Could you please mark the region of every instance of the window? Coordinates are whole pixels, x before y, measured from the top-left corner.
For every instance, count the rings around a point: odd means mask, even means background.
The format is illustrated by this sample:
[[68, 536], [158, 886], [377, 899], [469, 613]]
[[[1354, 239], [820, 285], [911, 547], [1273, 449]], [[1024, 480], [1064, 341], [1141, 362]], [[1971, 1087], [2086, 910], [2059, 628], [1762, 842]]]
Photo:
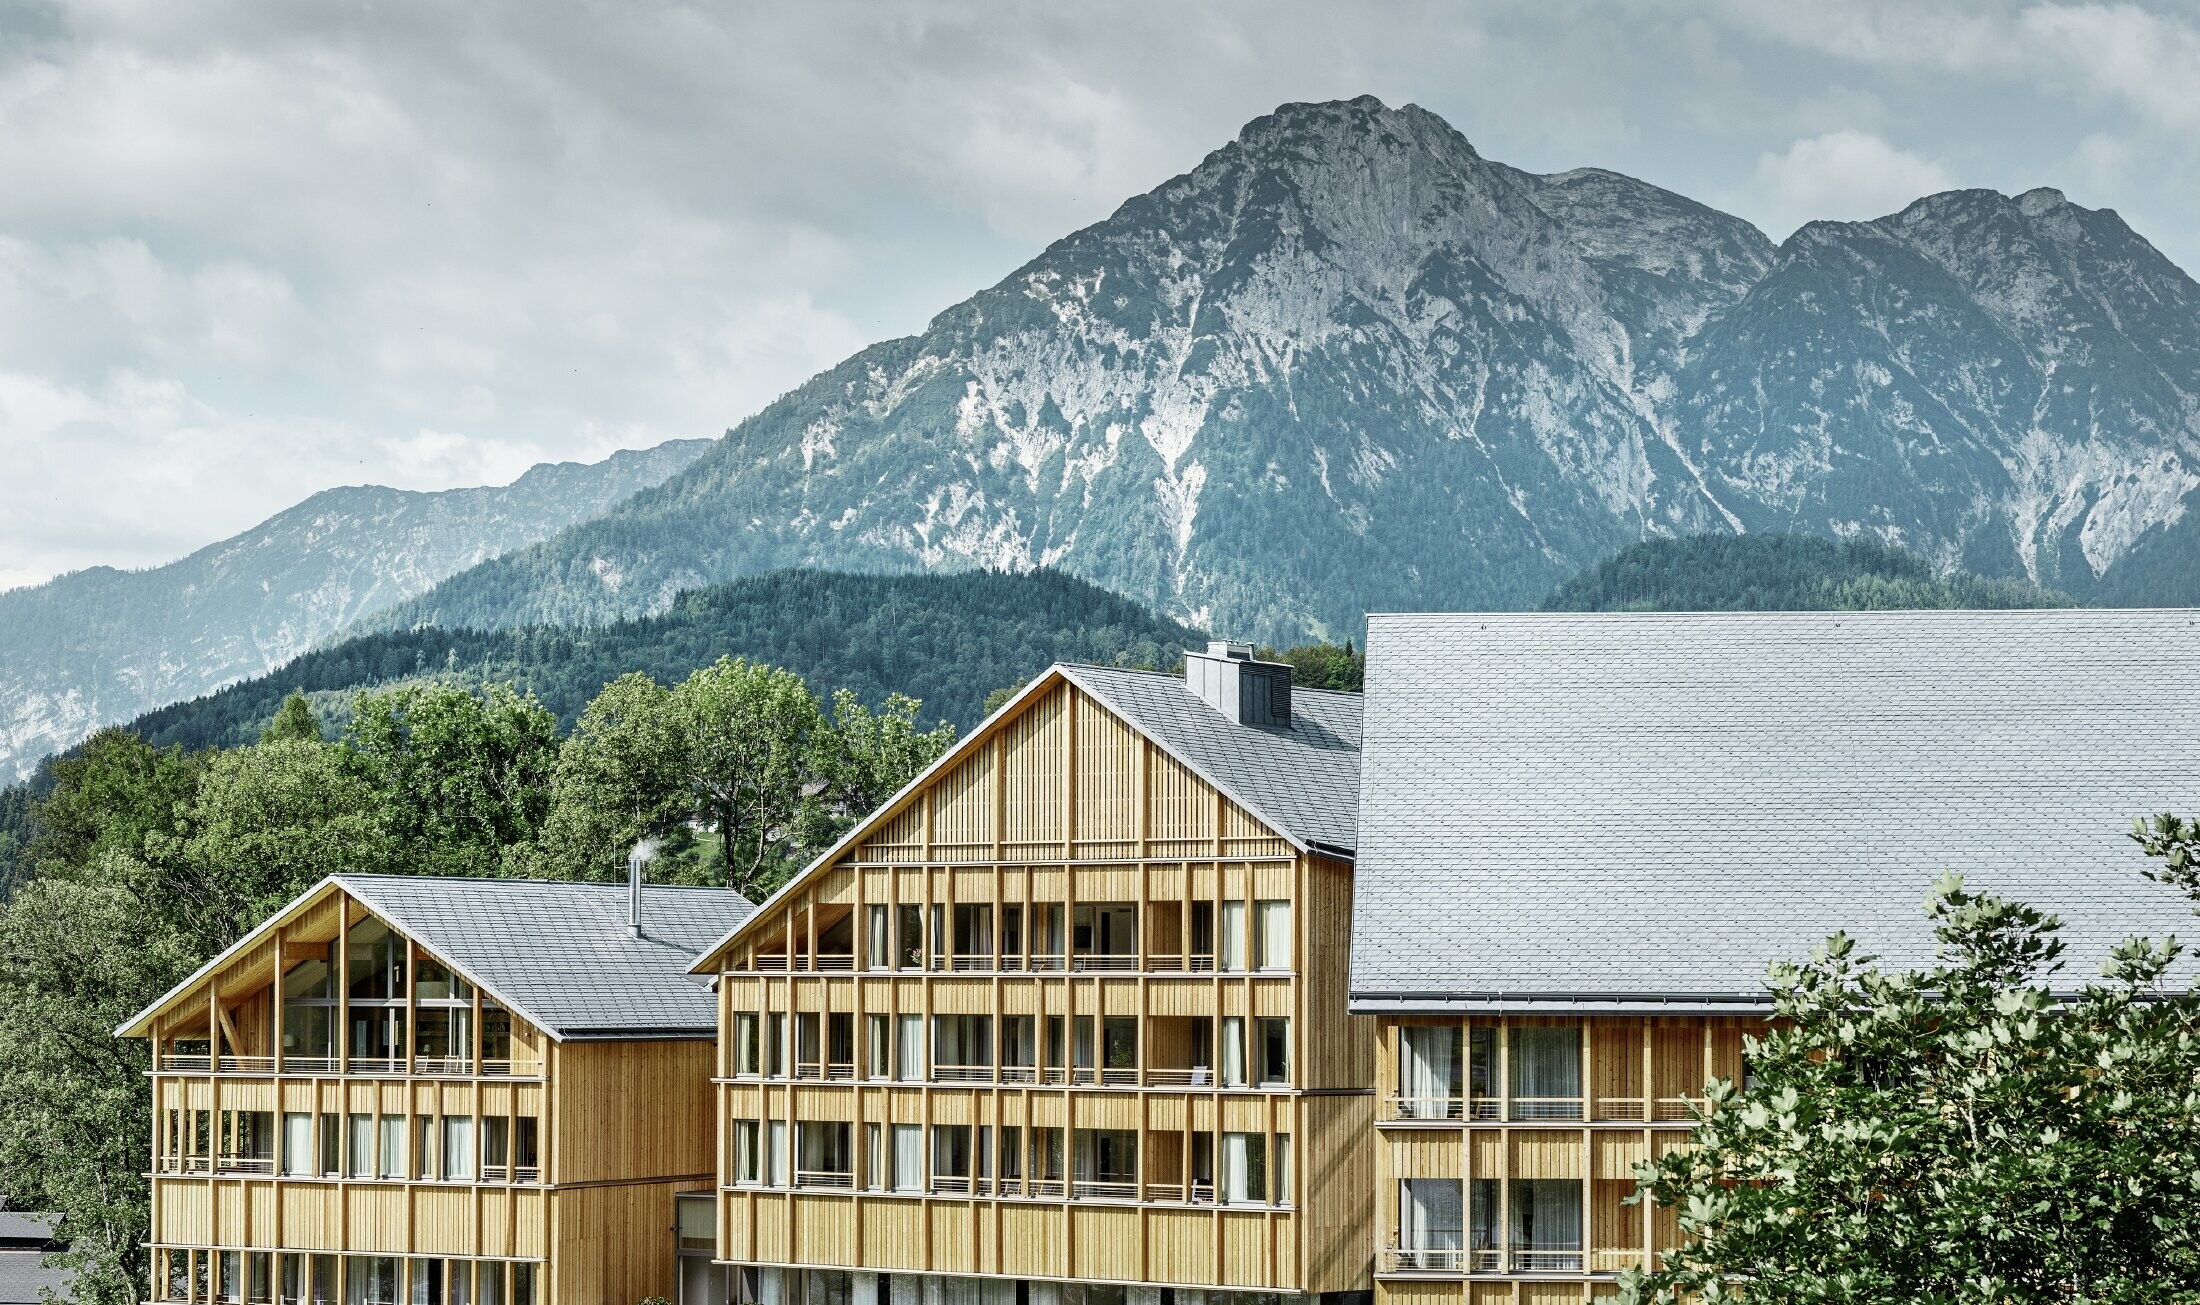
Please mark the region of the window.
[[442, 1173], [445, 1180], [456, 1181], [470, 1181], [474, 1178], [473, 1119], [467, 1116], [449, 1116], [443, 1120], [443, 1154]]
[[374, 1116], [366, 1114], [351, 1114], [349, 1118], [349, 1139], [347, 1175], [353, 1178], [371, 1178], [375, 1176], [377, 1156]]
[[434, 1179], [435, 1160], [440, 1156], [440, 1147], [436, 1127], [436, 1118], [428, 1115], [415, 1116], [413, 1153], [415, 1165], [415, 1178], [422, 1180]]
[[511, 1305], [536, 1305], [536, 1288], [537, 1266], [531, 1263], [515, 1263], [512, 1267], [512, 1282]]
[[823, 1076], [822, 1022], [817, 1012], [804, 1012], [793, 1015], [795, 1077], [815, 1078]]
[[482, 1011], [481, 1043], [483, 1062], [502, 1062], [508, 1066], [512, 1056], [512, 1022], [510, 1012], [495, 1003], [484, 1001]]
[[[1450, 1252], [1460, 1250], [1463, 1234], [1461, 1182], [1455, 1179], [1407, 1179], [1400, 1182], [1400, 1214], [1399, 1247], [1405, 1252], [1424, 1251]], [[1449, 1268], [1453, 1266], [1435, 1261], [1423, 1265], [1409, 1260], [1403, 1267]]]
[[797, 1179], [801, 1186], [853, 1187], [852, 1125], [845, 1123], [801, 1122], [796, 1125]]
[[319, 1134], [320, 1170], [323, 1177], [337, 1177], [343, 1173], [343, 1154], [345, 1137], [342, 1116], [332, 1113], [326, 1113], [319, 1116], [320, 1122]]
[[410, 1262], [411, 1298], [412, 1305], [445, 1305], [446, 1296], [445, 1262], [435, 1259], [417, 1259]]
[[1257, 1082], [1262, 1086], [1286, 1086], [1290, 1080], [1290, 1020], [1282, 1017], [1261, 1017], [1255, 1019], [1257, 1070]]
[[1246, 913], [1244, 901], [1233, 901], [1220, 902], [1220, 950], [1217, 960], [1217, 968], [1226, 972], [1242, 972], [1247, 965]]
[[1024, 947], [1024, 908], [1020, 905], [1003, 905], [1000, 909], [999, 951], [1002, 958], [1015, 958], [1019, 963]]
[[1138, 1058], [1138, 1020], [1134, 1017], [1107, 1017], [1102, 1022], [1102, 1065], [1104, 1069], [1122, 1074], [1135, 1074]]
[[276, 1139], [273, 1112], [227, 1110], [221, 1114], [221, 1147], [219, 1168], [231, 1171], [270, 1173], [274, 1171]]
[[1036, 1068], [1035, 1019], [1031, 1016], [1002, 1016], [999, 1060], [1003, 1070], [1003, 1078], [1013, 1082], [1034, 1082], [1032, 1071]]
[[378, 1174], [385, 1179], [404, 1180], [407, 1176], [405, 1149], [407, 1120], [403, 1115], [386, 1115], [379, 1118], [380, 1161]]
[[336, 1298], [336, 1260], [335, 1256], [286, 1253], [281, 1257], [280, 1298], [286, 1305], [332, 1305]]
[[[1136, 1153], [1137, 1133], [1133, 1131], [1077, 1129], [1074, 1135], [1075, 1178], [1079, 1184], [1100, 1184], [1109, 1187], [1130, 1187], [1137, 1183]], [[1108, 1196], [1128, 1194], [1104, 1189], [1083, 1194]]]
[[867, 1074], [871, 1079], [889, 1079], [892, 1073], [893, 1038], [891, 1017], [883, 1014], [866, 1015]]
[[885, 970], [891, 968], [893, 953], [891, 938], [892, 919], [889, 906], [871, 903], [866, 909], [866, 918], [864, 967], [871, 970]]
[[902, 1081], [920, 1081], [925, 1077], [924, 1054], [924, 1033], [922, 1016], [916, 1015], [902, 1015], [897, 1017], [897, 1039], [895, 1069], [895, 1079]]
[[1022, 1131], [1020, 1127], [1006, 1126], [999, 1129], [998, 1148], [998, 1174], [1004, 1182], [1019, 1180], [1023, 1176]]
[[788, 1142], [788, 1126], [785, 1120], [766, 1120], [763, 1131], [765, 1171], [772, 1185], [784, 1187], [792, 1185], [792, 1157]]
[[1458, 1118], [1461, 1114], [1461, 1031], [1455, 1026], [1402, 1026], [1400, 1036], [1398, 1112], [1402, 1119], [1433, 1119]]
[[285, 976], [283, 987], [283, 1049], [286, 1057], [326, 1061], [336, 1055], [333, 1035], [336, 996], [328, 962], [320, 960], [309, 960], [291, 968]]
[[1268, 1196], [1267, 1137], [1258, 1133], [1226, 1132], [1221, 1135], [1221, 1152], [1220, 1199], [1227, 1204], [1266, 1203]]
[[1287, 900], [1262, 900], [1254, 903], [1255, 921], [1253, 967], [1262, 970], [1288, 970], [1292, 966], [1291, 927], [1291, 903]]
[[992, 1063], [991, 1022], [990, 1017], [975, 1015], [934, 1015], [933, 1063], [943, 1075], [949, 1068], [961, 1068], [968, 1075], [969, 1071], [979, 1071], [981, 1077], [989, 1077]]
[[832, 1013], [826, 1017], [826, 1051], [828, 1077], [852, 1077], [855, 1061], [854, 1038], [854, 1016], [848, 1013]]
[[895, 1192], [920, 1192], [924, 1190], [924, 1144], [921, 1126], [916, 1125], [896, 1124], [891, 1126], [893, 1147], [891, 1159], [890, 1186]]
[[764, 1171], [762, 1159], [760, 1124], [753, 1120], [739, 1120], [732, 1123], [733, 1171], [736, 1183], [762, 1184]]
[[509, 1295], [507, 1266], [500, 1262], [486, 1262], [479, 1266], [477, 1285], [480, 1305], [506, 1305]]
[[1512, 1117], [1516, 1119], [1577, 1119], [1582, 1117], [1580, 1028], [1576, 1027], [1514, 1027], [1509, 1030], [1509, 1068]]
[[1291, 1138], [1288, 1133], [1273, 1134], [1270, 1164], [1273, 1181], [1271, 1200], [1277, 1206], [1292, 1204]]
[[884, 1125], [873, 1123], [865, 1125], [865, 1170], [863, 1178], [864, 1185], [871, 1190], [881, 1190], [887, 1186], [890, 1168], [885, 1149]]
[[283, 1117], [282, 1171], [286, 1176], [309, 1177], [314, 1175], [316, 1158], [313, 1135], [314, 1117], [308, 1113], [286, 1113]]
[[935, 1125], [932, 1129], [932, 1160], [933, 1190], [945, 1192], [968, 1192], [973, 1174], [973, 1132], [969, 1125]]
[[1477, 1105], [1469, 1113], [1476, 1118], [1494, 1118], [1499, 1091], [1497, 1064], [1497, 1031], [1492, 1027], [1476, 1026], [1469, 1028], [1467, 1062], [1469, 1098]]
[[535, 1116], [518, 1116], [513, 1121], [513, 1147], [514, 1181], [532, 1183], [540, 1180], [539, 1125]]
[[896, 968], [909, 969], [922, 969], [925, 962], [922, 912], [917, 905], [902, 905], [897, 908], [896, 932], [897, 936]]
[[993, 912], [991, 905], [958, 904], [954, 909], [954, 955], [967, 961], [961, 968], [990, 968], [994, 951]]
[[760, 1073], [759, 1034], [758, 1016], [752, 1012], [739, 1012], [734, 1015], [732, 1046], [734, 1064], [733, 1071], [736, 1075], [752, 1076]]
[[1221, 1087], [1243, 1087], [1247, 1085], [1245, 1033], [1245, 1019], [1237, 1016], [1224, 1016], [1220, 1021], [1220, 1060], [1218, 1080]]
[[1081, 904], [1076, 906], [1073, 924], [1073, 946], [1078, 957], [1097, 958], [1135, 958], [1138, 948], [1136, 906], [1124, 904]]
[[393, 1257], [371, 1256], [348, 1256], [344, 1265], [347, 1305], [400, 1305], [399, 1288], [399, 1261]]
[[1579, 1269], [1582, 1246], [1582, 1184], [1573, 1179], [1512, 1179], [1508, 1194], [1511, 1225], [1510, 1243], [1516, 1271], [1562, 1271]]
[[509, 1154], [509, 1120], [502, 1116], [484, 1116], [481, 1121], [483, 1178], [492, 1181], [502, 1181], [508, 1177]]
[[781, 1078], [788, 1076], [788, 1022], [786, 1013], [772, 1013], [764, 1016], [764, 1073], [767, 1077]]

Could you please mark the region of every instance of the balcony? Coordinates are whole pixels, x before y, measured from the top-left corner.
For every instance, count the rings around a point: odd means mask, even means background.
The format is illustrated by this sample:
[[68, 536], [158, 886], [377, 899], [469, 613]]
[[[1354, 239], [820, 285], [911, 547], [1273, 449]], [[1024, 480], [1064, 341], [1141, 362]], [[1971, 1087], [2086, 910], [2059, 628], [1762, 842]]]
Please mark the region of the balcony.
[[947, 1083], [990, 1083], [994, 1081], [994, 1068], [988, 1065], [955, 1065], [935, 1064], [932, 1069], [932, 1081]]
[[[1379, 1273], [1456, 1275], [1537, 1274], [1579, 1274], [1587, 1272], [1584, 1252], [1577, 1250], [1515, 1248], [1509, 1252], [1495, 1248], [1431, 1248], [1391, 1247], [1380, 1252], [1376, 1266]], [[1612, 1272], [1642, 1264], [1639, 1251], [1597, 1252], [1597, 1272]]]
[[1379, 1270], [1388, 1273], [1426, 1273], [1457, 1274], [1466, 1272], [1470, 1252], [1456, 1248], [1393, 1248], [1383, 1251]]
[[795, 1064], [793, 1077], [797, 1080], [847, 1082], [854, 1082], [856, 1075], [854, 1061], [813, 1061], [799, 1061]]
[[824, 1190], [853, 1190], [855, 1186], [855, 1176], [852, 1172], [837, 1170], [819, 1170], [797, 1169], [793, 1174], [794, 1186], [801, 1189]]

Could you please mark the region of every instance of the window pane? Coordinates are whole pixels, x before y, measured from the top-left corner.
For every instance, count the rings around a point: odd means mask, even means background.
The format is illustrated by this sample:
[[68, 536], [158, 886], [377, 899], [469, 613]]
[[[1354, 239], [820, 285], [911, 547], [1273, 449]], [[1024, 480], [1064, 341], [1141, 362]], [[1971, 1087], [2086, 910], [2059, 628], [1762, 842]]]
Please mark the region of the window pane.
[[1516, 1118], [1578, 1118], [1580, 1114], [1581, 1075], [1579, 1027], [1516, 1027], [1509, 1030], [1510, 1088]]
[[1245, 903], [1241, 901], [1224, 901], [1220, 905], [1221, 934], [1218, 967], [1225, 971], [1243, 971], [1247, 965]]
[[474, 1177], [472, 1117], [466, 1116], [452, 1116], [444, 1118], [443, 1133], [444, 1149], [442, 1171], [445, 1180], [469, 1181]]
[[1255, 903], [1256, 921], [1254, 967], [1261, 969], [1288, 969], [1292, 963], [1291, 946], [1291, 903], [1286, 900], [1266, 900]]

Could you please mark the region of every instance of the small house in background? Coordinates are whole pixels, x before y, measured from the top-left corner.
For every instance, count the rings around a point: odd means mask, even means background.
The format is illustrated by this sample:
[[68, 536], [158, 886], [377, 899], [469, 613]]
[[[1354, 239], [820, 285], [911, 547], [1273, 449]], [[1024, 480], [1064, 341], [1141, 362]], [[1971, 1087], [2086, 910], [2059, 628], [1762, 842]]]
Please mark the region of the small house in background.
[[45, 1256], [66, 1249], [66, 1243], [56, 1239], [58, 1216], [48, 1213], [17, 1212], [0, 1209], [0, 1305], [36, 1305], [49, 1294], [67, 1299], [74, 1275], [67, 1270], [45, 1266]]

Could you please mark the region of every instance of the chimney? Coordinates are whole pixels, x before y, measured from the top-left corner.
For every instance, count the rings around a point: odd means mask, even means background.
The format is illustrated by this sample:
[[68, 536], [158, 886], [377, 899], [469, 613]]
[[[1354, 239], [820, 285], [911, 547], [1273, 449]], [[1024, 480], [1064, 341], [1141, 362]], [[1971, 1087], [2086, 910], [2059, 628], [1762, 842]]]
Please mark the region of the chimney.
[[634, 844], [628, 858], [630, 899], [629, 904], [629, 926], [632, 937], [642, 938], [642, 891], [645, 865], [655, 857], [658, 847], [658, 839], [646, 837]]
[[1251, 643], [1218, 640], [1210, 642], [1205, 653], [1187, 651], [1185, 661], [1186, 686], [1199, 698], [1234, 722], [1253, 727], [1287, 729], [1291, 726], [1291, 667], [1286, 663], [1255, 660]]

